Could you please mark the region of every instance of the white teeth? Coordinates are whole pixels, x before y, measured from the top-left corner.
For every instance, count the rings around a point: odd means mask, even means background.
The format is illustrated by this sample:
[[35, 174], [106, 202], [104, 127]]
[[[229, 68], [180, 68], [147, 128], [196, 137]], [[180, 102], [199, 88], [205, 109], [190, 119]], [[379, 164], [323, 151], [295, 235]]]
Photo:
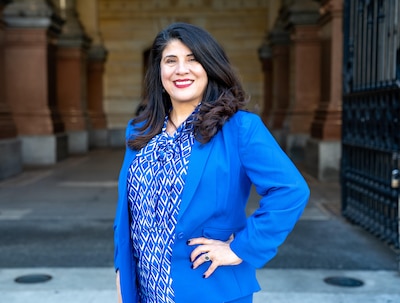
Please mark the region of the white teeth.
[[192, 81], [190, 80], [186, 80], [188, 81], [176, 81], [176, 84], [179, 85], [188, 85], [192, 83]]

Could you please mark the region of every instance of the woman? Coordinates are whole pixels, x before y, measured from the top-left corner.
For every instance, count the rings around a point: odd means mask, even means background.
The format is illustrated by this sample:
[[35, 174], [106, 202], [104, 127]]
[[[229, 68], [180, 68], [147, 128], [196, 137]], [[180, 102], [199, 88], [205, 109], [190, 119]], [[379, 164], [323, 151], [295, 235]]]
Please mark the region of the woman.
[[[160, 32], [153, 43], [144, 87], [147, 106], [140, 116], [130, 121], [126, 131], [127, 148], [119, 179], [119, 198], [114, 227], [115, 235], [115, 264], [119, 297], [124, 303], [171, 302], [179, 303], [198, 302], [217, 303], [228, 302], [243, 303], [252, 302], [253, 293], [260, 289], [256, 279], [256, 268], [261, 267], [272, 258], [300, 216], [308, 200], [309, 190], [302, 176], [275, 141], [258, 116], [243, 110], [247, 102], [242, 86], [220, 45], [203, 29], [184, 23], [175, 23]], [[259, 208], [247, 219], [245, 209], [252, 183], [261, 197]]]

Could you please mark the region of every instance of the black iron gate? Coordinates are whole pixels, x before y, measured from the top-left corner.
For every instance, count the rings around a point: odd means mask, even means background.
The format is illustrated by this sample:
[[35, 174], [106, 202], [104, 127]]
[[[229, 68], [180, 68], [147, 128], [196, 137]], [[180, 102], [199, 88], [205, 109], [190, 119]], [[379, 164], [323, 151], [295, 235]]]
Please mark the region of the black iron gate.
[[399, 226], [400, 212], [399, 208], [400, 128], [400, 36], [399, 27], [400, 11], [399, 0], [346, 0], [344, 6], [344, 60], [342, 146], [341, 180], [342, 184], [342, 211], [344, 216], [363, 227], [397, 249], [400, 248], [400, 233]]

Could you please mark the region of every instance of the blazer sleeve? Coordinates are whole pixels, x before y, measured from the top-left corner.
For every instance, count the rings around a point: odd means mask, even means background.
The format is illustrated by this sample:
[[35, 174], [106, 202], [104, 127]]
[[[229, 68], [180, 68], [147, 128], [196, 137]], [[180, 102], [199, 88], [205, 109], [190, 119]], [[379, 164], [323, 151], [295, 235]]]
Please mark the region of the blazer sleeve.
[[292, 162], [280, 147], [259, 117], [253, 114], [242, 115], [236, 126], [239, 133], [238, 142], [240, 158], [247, 175], [250, 179], [261, 197], [258, 208], [252, 215], [248, 217], [246, 227], [235, 234], [235, 238], [231, 243], [231, 249], [243, 260], [258, 268], [264, 265], [276, 255], [278, 246], [282, 244], [303, 212], [310, 195], [308, 186], [300, 173]]

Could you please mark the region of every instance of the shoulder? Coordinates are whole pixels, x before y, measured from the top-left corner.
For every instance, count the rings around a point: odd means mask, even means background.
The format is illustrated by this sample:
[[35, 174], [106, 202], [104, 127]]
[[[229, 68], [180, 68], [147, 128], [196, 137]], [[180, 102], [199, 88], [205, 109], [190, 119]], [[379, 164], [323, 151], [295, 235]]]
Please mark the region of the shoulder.
[[261, 144], [275, 147], [277, 143], [275, 139], [267, 127], [262, 120], [260, 116], [254, 113], [249, 112], [241, 110], [234, 114], [231, 118], [223, 127], [223, 132], [229, 136], [237, 138], [239, 146], [245, 147], [246, 149], [248, 145], [255, 144]]
[[232, 116], [228, 121], [226, 124], [227, 128], [233, 128], [237, 131], [249, 131], [255, 128], [262, 127], [262, 128], [266, 128], [260, 117], [258, 115], [251, 112], [246, 111], [242, 110], [240, 110]]

